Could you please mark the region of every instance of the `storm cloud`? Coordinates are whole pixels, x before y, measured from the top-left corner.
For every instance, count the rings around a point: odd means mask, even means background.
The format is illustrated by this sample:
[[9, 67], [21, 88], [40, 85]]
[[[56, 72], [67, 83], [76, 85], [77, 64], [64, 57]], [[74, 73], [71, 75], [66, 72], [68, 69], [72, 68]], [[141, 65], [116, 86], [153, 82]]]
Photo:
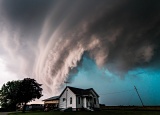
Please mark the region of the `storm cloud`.
[[47, 90], [57, 94], [59, 88], [70, 75], [70, 72], [78, 66], [85, 52], [94, 60], [99, 68], [105, 68], [122, 77], [128, 71], [138, 67], [144, 67], [149, 66], [157, 61], [159, 56], [160, 36], [160, 1], [156, 0], [133, 0], [135, 1], [129, 0], [100, 0], [102, 1], [94, 0], [64, 0], [62, 1], [56, 0], [1, 0], [0, 5], [0, 28], [1, 34], [0, 45], [0, 56], [4, 59], [10, 60], [7, 64], [9, 70], [18, 73], [24, 74], [35, 78], [43, 83]]

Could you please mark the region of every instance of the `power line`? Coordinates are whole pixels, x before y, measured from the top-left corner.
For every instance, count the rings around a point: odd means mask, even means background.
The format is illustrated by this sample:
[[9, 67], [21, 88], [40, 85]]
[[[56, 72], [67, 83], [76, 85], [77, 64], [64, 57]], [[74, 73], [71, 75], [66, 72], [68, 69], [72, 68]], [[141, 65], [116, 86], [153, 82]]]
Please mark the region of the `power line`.
[[112, 92], [104, 94], [99, 94], [101, 95], [105, 95], [112, 94], [123, 93], [133, 91], [135, 90], [131, 89], [129, 90], [120, 91], [116, 92]]
[[[115, 92], [111, 92], [104, 94], [99, 94], [102, 95], [115, 94], [119, 93], [123, 93], [127, 92], [134, 91], [134, 89], [129, 89], [131, 90], [127, 90]], [[146, 72], [145, 71], [141, 71], [143, 72], [140, 72], [134, 75], [142, 74]], [[131, 83], [132, 85], [134, 84], [132, 83]]]
[[67, 81], [64, 81], [64, 82], [66, 85], [67, 88], [67, 84], [71, 83]]
[[128, 105], [129, 105], [131, 101], [134, 96], [135, 92], [131, 92], [133, 93], [130, 93], [130, 96], [128, 100]]

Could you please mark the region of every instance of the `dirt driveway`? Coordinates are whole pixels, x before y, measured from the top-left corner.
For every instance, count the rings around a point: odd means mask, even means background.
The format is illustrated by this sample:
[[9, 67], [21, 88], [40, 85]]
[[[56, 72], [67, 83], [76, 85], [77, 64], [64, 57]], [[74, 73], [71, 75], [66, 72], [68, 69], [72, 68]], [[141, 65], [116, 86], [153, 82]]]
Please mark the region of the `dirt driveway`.
[[0, 115], [7, 115], [9, 113], [7, 112], [0, 112]]

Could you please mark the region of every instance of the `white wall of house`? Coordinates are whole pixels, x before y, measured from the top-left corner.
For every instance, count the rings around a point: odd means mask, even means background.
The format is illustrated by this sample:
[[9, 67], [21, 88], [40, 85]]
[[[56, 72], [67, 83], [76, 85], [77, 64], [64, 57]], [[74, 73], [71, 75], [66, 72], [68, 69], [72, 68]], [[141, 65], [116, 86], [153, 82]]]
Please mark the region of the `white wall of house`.
[[[84, 97], [86, 96], [81, 97], [83, 96], [78, 96], [76, 95], [67, 87], [59, 99], [59, 108], [66, 108], [66, 105], [68, 109], [68, 107], [76, 108], [80, 108], [85, 107], [83, 108], [92, 107], [97, 108], [101, 107], [99, 105], [99, 101], [98, 97], [94, 91], [92, 89], [90, 94], [89, 96], [93, 97], [91, 98], [86, 97], [88, 98]], [[72, 103], [70, 103], [70, 99], [72, 98]], [[67, 105], [66, 103], [66, 96], [67, 98]], [[79, 100], [80, 98], [80, 102]]]
[[[63, 93], [59, 99], [59, 108], [66, 108], [66, 104], [67, 106], [68, 107], [76, 108], [76, 96], [68, 87]], [[70, 104], [70, 98], [72, 98], [72, 104]], [[66, 97], [67, 95], [67, 105], [66, 102]], [[65, 101], [63, 100], [64, 98], [65, 100]], [[66, 93], [67, 93], [68, 94], [66, 94]]]

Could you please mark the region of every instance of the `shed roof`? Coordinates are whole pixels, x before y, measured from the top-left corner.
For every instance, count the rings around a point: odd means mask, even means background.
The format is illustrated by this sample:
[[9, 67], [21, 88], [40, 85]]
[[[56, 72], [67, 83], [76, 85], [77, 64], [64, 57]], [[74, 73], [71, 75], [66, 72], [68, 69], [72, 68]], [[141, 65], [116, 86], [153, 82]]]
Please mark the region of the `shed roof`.
[[59, 98], [59, 96], [53, 96], [55, 97], [51, 97], [43, 100], [41, 101], [45, 101], [58, 100]]

